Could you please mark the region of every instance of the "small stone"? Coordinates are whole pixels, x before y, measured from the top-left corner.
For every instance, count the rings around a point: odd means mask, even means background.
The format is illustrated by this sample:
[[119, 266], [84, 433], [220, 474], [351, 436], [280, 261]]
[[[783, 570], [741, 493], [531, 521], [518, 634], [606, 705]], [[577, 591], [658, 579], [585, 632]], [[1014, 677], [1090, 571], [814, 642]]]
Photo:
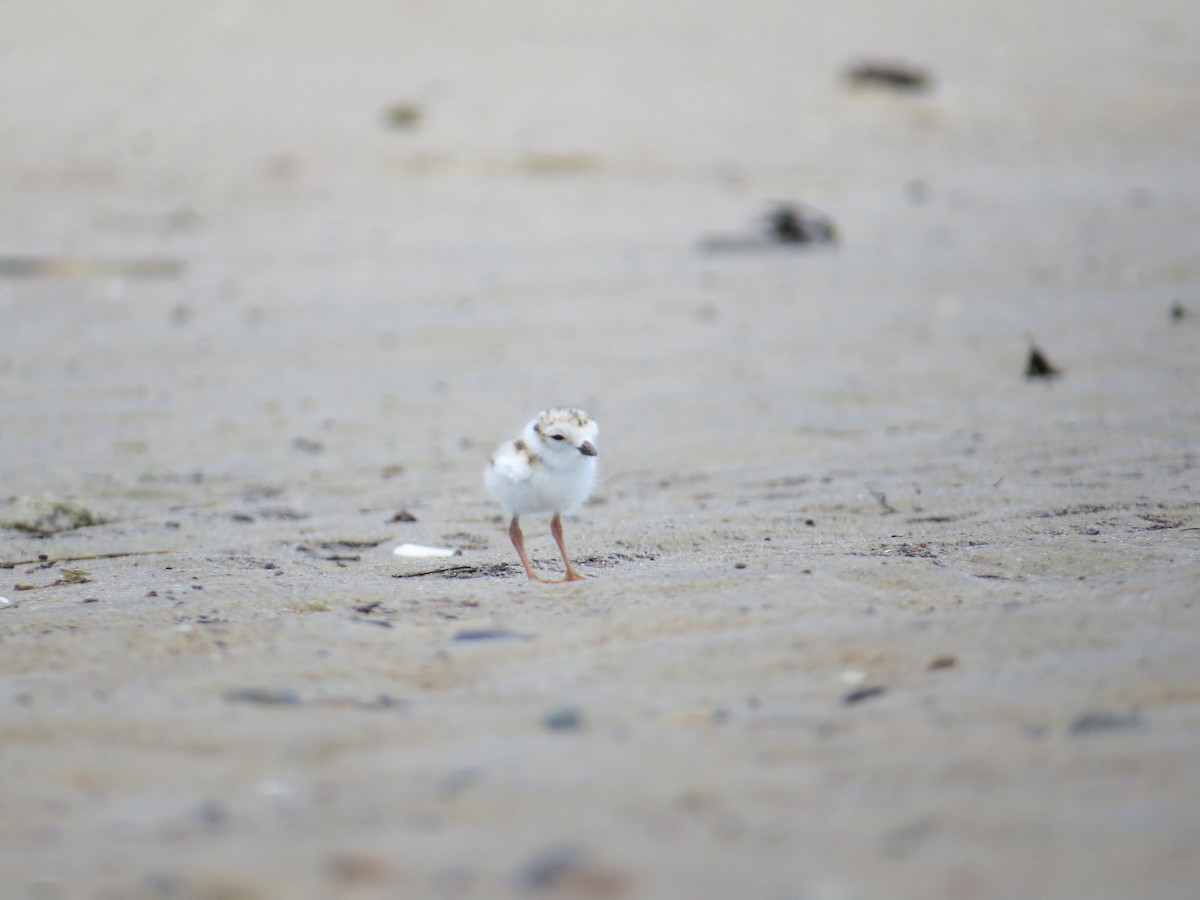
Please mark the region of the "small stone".
[[517, 880], [526, 888], [550, 888], [563, 880], [571, 870], [578, 866], [584, 855], [582, 849], [575, 845], [563, 844], [550, 847], [536, 854], [517, 874]]
[[312, 454], [318, 454], [324, 451], [324, 444], [319, 441], [300, 436], [293, 439], [292, 444], [293, 448], [301, 452]]
[[454, 641], [463, 642], [497, 640], [515, 639], [522, 640], [531, 640], [535, 635], [507, 629], [498, 628], [494, 629], [468, 629], [457, 632], [453, 637]]
[[582, 711], [576, 706], [561, 706], [552, 709], [543, 716], [542, 723], [547, 729], [555, 731], [569, 731], [576, 730], [581, 727], [583, 720]]
[[384, 117], [386, 123], [392, 130], [408, 130], [413, 128], [419, 123], [422, 116], [422, 109], [415, 104], [402, 102], [391, 105], [385, 110]]
[[1026, 379], [1053, 379], [1058, 377], [1062, 374], [1061, 370], [1051, 364], [1040, 348], [1031, 344], [1025, 372]]
[[847, 71], [846, 79], [854, 87], [866, 87], [883, 88], [905, 92], [923, 92], [932, 86], [932, 78], [927, 72], [908, 63], [884, 60], [868, 60], [856, 64]]
[[407, 509], [402, 509], [394, 514], [389, 521], [391, 523], [410, 523], [418, 521], [417, 517]]
[[1083, 734], [1096, 732], [1137, 728], [1141, 723], [1140, 717], [1135, 713], [1120, 713], [1098, 710], [1081, 712], [1070, 725], [1070, 734]]
[[874, 698], [883, 695], [886, 691], [885, 686], [875, 685], [860, 688], [845, 694], [842, 699], [843, 705], [853, 705], [868, 699]]
[[229, 690], [223, 696], [227, 702], [243, 702], [264, 705], [297, 705], [302, 702], [300, 696], [293, 690], [284, 688], [280, 689], [274, 688], [251, 687]]
[[330, 874], [334, 880], [349, 885], [376, 885], [385, 883], [390, 876], [390, 867], [387, 861], [381, 857], [363, 854], [358, 852], [345, 852], [336, 854], [329, 859], [328, 866]]
[[828, 216], [804, 205], [783, 204], [772, 210], [767, 217], [770, 237], [776, 242], [786, 244], [803, 244], [836, 243], [838, 239], [837, 227]]

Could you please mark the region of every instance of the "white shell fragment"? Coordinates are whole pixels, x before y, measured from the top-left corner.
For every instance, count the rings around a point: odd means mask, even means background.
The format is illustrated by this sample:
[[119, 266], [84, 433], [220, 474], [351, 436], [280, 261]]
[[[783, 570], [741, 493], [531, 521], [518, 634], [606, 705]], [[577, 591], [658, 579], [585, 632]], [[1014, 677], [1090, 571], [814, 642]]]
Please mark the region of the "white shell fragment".
[[393, 551], [393, 555], [404, 558], [431, 558], [450, 557], [455, 555], [456, 551], [451, 548], [443, 547], [436, 547], [407, 543], [397, 546]]
[[0, 606], [10, 605], [12, 601], [4, 597], [0, 597]]

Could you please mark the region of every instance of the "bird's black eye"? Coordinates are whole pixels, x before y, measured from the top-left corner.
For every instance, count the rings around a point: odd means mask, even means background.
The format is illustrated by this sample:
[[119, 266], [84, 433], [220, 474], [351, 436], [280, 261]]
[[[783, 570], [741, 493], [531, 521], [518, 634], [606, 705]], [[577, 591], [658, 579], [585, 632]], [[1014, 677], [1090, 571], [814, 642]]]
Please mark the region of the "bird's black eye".
[[565, 440], [565, 436], [560, 434], [556, 434], [551, 436], [553, 440], [557, 441], [561, 441]]

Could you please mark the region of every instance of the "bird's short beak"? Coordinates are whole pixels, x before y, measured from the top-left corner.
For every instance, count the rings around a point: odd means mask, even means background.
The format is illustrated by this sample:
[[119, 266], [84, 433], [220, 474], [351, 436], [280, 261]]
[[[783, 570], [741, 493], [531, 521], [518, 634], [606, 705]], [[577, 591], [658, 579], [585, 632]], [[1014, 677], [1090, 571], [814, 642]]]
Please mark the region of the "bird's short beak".
[[584, 441], [579, 450], [584, 456], [595, 457], [598, 455], [595, 446], [589, 441]]

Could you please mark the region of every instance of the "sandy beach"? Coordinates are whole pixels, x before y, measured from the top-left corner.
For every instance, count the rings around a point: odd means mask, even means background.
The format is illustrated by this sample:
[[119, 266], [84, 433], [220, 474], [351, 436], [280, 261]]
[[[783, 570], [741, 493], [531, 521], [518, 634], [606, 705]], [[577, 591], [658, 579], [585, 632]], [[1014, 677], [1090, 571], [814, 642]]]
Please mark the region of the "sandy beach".
[[[1180, 0], [963, 4], [615, 3], [286, 4], [277, 0], [228, 0], [189, 7], [123, 0], [103, 5], [7, 4], [0, 49], [0, 876], [4, 897], [55, 900], [582, 897], [622, 898], [1186, 900], [1200, 881], [1200, 301], [1200, 83], [1195, 45], [1200, 7]], [[600, 476], [593, 499], [565, 523], [583, 583], [544, 586], [526, 580], [480, 473], [491, 451], [542, 407], [580, 405], [598, 420]], [[790, 202], [836, 222], [835, 243], [774, 241], [764, 215]], [[551, 576], [561, 567], [544, 516], [524, 523], [533, 561]], [[924, 84], [848, 78], [863, 63], [916, 73]], [[451, 548], [453, 558], [404, 560], [392, 553], [404, 542]], [[1025, 377], [1032, 345], [1060, 374]]]

